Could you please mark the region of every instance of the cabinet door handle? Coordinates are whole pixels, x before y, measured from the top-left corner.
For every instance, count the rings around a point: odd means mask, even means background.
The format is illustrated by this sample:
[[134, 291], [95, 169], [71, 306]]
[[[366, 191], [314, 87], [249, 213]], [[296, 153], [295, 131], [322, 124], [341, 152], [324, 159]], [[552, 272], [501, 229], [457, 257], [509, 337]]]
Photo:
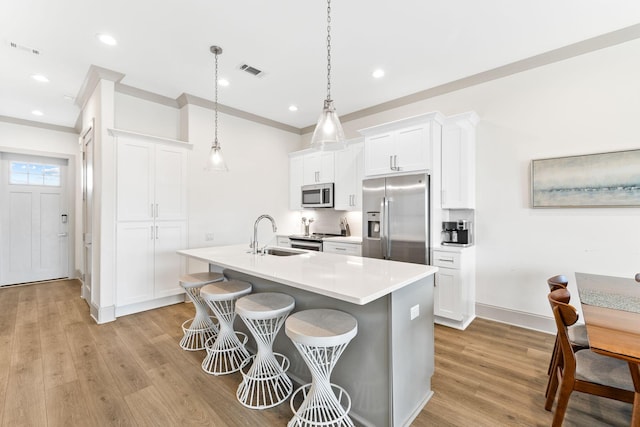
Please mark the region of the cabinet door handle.
[[156, 226], [155, 227], [155, 238], [158, 239], [158, 228], [160, 227]]
[[390, 155], [389, 158], [389, 166], [391, 170], [394, 170], [393, 161], [393, 156]]
[[439, 258], [438, 261], [446, 262], [450, 262], [453, 263], [454, 261], [454, 259], [452, 258]]
[[153, 225], [151, 226], [150, 227], [150, 237], [151, 235], [150, 239], [153, 240], [154, 238], [154, 232], [153, 227], [154, 229]]
[[155, 215], [156, 219], [158, 217], [158, 213], [159, 209], [158, 210], [158, 205], [156, 202], [155, 207]]
[[334, 249], [340, 251], [346, 251], [346, 249], [344, 248], [339, 247], [335, 247]]
[[152, 204], [154, 203], [150, 204], [150, 215], [153, 219], [154, 215], [154, 204]]
[[397, 165], [397, 155], [394, 155], [394, 170], [399, 171], [400, 169]]

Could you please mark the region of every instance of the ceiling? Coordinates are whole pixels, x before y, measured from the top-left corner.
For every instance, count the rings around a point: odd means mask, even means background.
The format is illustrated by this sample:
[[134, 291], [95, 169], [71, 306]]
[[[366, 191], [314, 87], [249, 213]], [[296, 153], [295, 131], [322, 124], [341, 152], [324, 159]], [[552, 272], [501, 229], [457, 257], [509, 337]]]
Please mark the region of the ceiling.
[[[124, 74], [123, 84], [174, 99], [185, 93], [214, 100], [214, 58], [208, 46], [216, 44], [225, 50], [219, 58], [220, 73], [231, 85], [219, 89], [219, 103], [298, 128], [314, 125], [326, 96], [326, 2], [321, 0], [182, 0], [55, 0], [1, 0], [0, 5], [0, 115], [70, 127], [76, 124], [80, 109], [74, 102], [91, 64]], [[636, 0], [549, 0], [527, 1], [499, 0], [395, 0], [334, 0], [332, 7], [332, 96], [340, 116], [626, 27], [640, 23], [640, 2]], [[96, 33], [109, 33], [118, 40], [117, 46], [106, 46], [97, 40]], [[245, 63], [264, 71], [263, 77], [255, 77], [238, 69]], [[50, 82], [41, 84], [30, 78], [34, 74], [45, 74]], [[10, 42], [40, 51], [39, 55], [10, 46]], [[371, 74], [377, 68], [385, 69], [385, 77], [375, 80]], [[33, 109], [43, 111], [42, 117], [33, 116]], [[291, 104], [298, 106], [297, 112], [288, 111]]]

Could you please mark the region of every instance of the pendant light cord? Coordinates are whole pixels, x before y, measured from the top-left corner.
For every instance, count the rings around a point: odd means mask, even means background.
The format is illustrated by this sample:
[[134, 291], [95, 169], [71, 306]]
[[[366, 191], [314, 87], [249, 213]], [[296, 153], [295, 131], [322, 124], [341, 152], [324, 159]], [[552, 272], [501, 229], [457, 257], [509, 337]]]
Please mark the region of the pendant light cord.
[[219, 145], [218, 144], [218, 55], [216, 52], [215, 57], [215, 101], [214, 110], [215, 114], [214, 129], [214, 135], [215, 133], [214, 142], [215, 146]]
[[331, 29], [331, 0], [327, 0], [327, 100], [330, 101], [331, 99], [331, 33], [330, 35]]

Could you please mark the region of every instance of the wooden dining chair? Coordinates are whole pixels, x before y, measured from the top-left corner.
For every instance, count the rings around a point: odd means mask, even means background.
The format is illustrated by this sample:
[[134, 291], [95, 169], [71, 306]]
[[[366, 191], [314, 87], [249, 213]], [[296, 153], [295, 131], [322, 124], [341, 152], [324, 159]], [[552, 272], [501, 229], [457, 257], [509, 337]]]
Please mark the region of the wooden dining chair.
[[[589, 348], [589, 344], [586, 327], [584, 324], [575, 324], [569, 328], [569, 339], [574, 350], [574, 351]], [[549, 376], [545, 392], [545, 398], [549, 395], [550, 388], [552, 379], [551, 374], [556, 371], [560, 358], [560, 350], [557, 335], [549, 364], [547, 375]], [[558, 289], [566, 289], [568, 285], [568, 279], [563, 275], [557, 275], [547, 279], [547, 282], [550, 292], [552, 292]], [[570, 303], [568, 299], [565, 303]]]
[[564, 418], [570, 396], [573, 391], [577, 391], [630, 403], [634, 401], [634, 387], [628, 364], [622, 360], [598, 354], [589, 350], [583, 350], [575, 351], [569, 340], [568, 331], [569, 326], [575, 324], [579, 316], [577, 310], [569, 304], [570, 294], [567, 289], [558, 289], [548, 294], [548, 298], [551, 306], [558, 331], [558, 340], [561, 360], [552, 376], [551, 386], [546, 400], [545, 409], [551, 411], [559, 385], [558, 400], [553, 419], [552, 426], [561, 426]]

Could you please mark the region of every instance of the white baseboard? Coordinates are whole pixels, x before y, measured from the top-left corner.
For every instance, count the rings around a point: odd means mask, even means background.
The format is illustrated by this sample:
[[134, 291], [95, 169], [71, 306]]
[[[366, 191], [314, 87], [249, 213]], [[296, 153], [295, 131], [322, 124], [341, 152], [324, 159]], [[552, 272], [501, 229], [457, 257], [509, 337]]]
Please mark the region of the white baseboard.
[[185, 296], [183, 292], [179, 294], [165, 297], [124, 306], [118, 306], [114, 312], [114, 317], [118, 317], [162, 307], [179, 303], [185, 303]]
[[482, 318], [521, 327], [547, 333], [556, 334], [556, 326], [554, 320], [550, 317], [538, 315], [520, 311], [478, 303], [476, 303], [476, 316]]
[[438, 316], [434, 316], [434, 323], [438, 324], [461, 330], [465, 330], [472, 322], [476, 317], [475, 315], [471, 316], [467, 316], [461, 321], [457, 321]]

